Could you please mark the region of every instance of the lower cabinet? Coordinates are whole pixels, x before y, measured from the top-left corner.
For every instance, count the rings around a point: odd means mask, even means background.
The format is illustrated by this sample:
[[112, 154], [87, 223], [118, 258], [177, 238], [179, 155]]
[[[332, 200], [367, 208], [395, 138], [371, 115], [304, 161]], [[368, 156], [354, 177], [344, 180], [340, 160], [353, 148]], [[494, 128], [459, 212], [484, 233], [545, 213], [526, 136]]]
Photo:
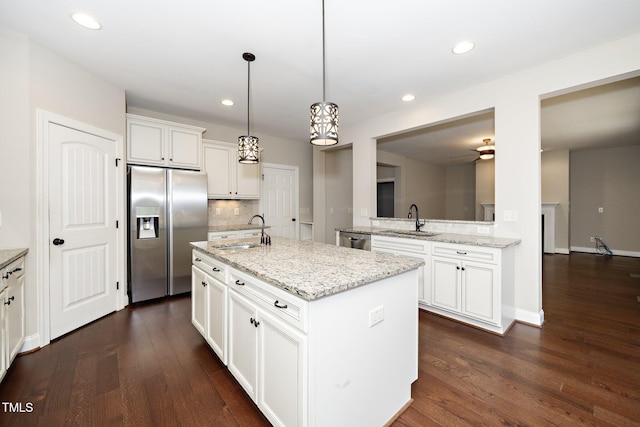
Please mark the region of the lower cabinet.
[[[212, 272], [209, 262], [219, 262], [198, 250], [193, 251], [193, 323], [215, 351], [216, 336], [226, 336], [226, 359], [222, 358], [231, 373], [273, 426], [356, 426], [385, 425], [411, 398], [411, 384], [418, 378], [418, 323], [416, 307], [417, 273], [413, 270], [343, 292], [315, 300], [308, 301], [232, 266], [216, 267], [220, 272]], [[383, 309], [384, 317], [382, 323], [369, 324], [372, 308]], [[215, 291], [214, 283], [226, 285], [226, 293]]]
[[427, 291], [427, 285], [429, 278], [428, 270], [429, 266], [429, 260], [430, 242], [417, 239], [407, 239], [374, 235], [372, 238], [371, 250], [375, 252], [380, 252], [391, 253], [395, 255], [406, 256], [421, 259], [426, 264], [418, 269], [419, 284], [418, 285], [418, 301], [424, 303], [428, 303], [429, 295]]
[[24, 257], [21, 257], [1, 270], [2, 278], [2, 285], [4, 288], [0, 293], [0, 380], [3, 379], [9, 367], [21, 349], [25, 338], [25, 319], [24, 286], [25, 281], [24, 270]]
[[[208, 257], [194, 254], [193, 259], [194, 265], [192, 269], [192, 323], [204, 338], [223, 363], [227, 364], [227, 297], [228, 289], [224, 279], [226, 267]], [[221, 275], [223, 280], [218, 279]]]
[[514, 273], [515, 263], [513, 247], [496, 248], [433, 242], [431, 251], [430, 274], [430, 303], [427, 309], [499, 334], [505, 334], [515, 319], [515, 277]]
[[274, 425], [293, 426], [305, 424], [303, 402], [305, 386], [305, 362], [306, 336], [292, 327], [285, 324], [258, 307], [254, 302], [231, 290], [229, 294], [229, 351], [228, 368], [252, 399]]
[[482, 264], [449, 258], [433, 256], [432, 261], [432, 306], [455, 312], [487, 322], [499, 324], [499, 301], [497, 297], [500, 291], [497, 276], [496, 266], [489, 264]]

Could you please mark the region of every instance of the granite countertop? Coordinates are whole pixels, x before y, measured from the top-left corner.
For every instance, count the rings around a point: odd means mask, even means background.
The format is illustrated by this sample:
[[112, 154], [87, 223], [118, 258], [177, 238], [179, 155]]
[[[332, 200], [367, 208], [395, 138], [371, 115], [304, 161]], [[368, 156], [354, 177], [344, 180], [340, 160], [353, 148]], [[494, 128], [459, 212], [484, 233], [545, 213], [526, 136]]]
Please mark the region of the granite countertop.
[[15, 249], [0, 249], [0, 268], [4, 268], [9, 264], [20, 257], [27, 254], [28, 249], [24, 248], [17, 248]]
[[236, 239], [223, 241], [191, 242], [193, 247], [230, 266], [252, 275], [268, 283], [309, 301], [334, 294], [408, 271], [419, 267], [425, 263], [418, 258], [400, 257], [389, 254], [364, 251], [307, 241], [277, 237], [273, 237], [272, 246], [259, 246], [247, 249], [220, 249], [220, 247], [240, 243], [259, 243], [255, 238]]
[[[252, 230], [258, 230], [262, 229], [261, 224], [236, 224], [234, 225], [227, 225], [209, 226], [208, 229], [209, 232], [225, 232], [229, 231]], [[271, 228], [269, 226], [265, 226], [265, 229]]]
[[350, 227], [346, 228], [337, 228], [335, 231], [360, 233], [365, 234], [414, 239], [424, 240], [443, 243], [449, 243], [498, 248], [505, 248], [517, 245], [522, 241], [520, 239], [481, 235], [450, 233], [445, 233], [425, 231], [420, 233], [404, 230], [394, 230], [386, 228], [370, 227]]

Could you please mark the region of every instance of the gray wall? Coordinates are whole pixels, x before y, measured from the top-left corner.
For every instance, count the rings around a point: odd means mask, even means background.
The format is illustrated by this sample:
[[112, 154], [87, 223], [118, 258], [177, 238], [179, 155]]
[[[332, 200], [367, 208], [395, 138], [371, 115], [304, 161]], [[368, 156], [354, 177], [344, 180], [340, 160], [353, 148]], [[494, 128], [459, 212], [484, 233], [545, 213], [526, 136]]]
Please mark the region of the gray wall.
[[[570, 196], [571, 202], [570, 223], [571, 249], [594, 248], [595, 244], [589, 240], [592, 235], [601, 237], [613, 252], [624, 255], [629, 252], [640, 256], [640, 173], [640, 144], [635, 146], [588, 150], [572, 151], [570, 157]], [[598, 212], [599, 207], [603, 208], [603, 213]]]
[[541, 152], [541, 199], [543, 203], [559, 203], [555, 210], [555, 248], [562, 253], [569, 253], [569, 188], [570, 184], [569, 175], [569, 162], [570, 156], [568, 150], [554, 150]]

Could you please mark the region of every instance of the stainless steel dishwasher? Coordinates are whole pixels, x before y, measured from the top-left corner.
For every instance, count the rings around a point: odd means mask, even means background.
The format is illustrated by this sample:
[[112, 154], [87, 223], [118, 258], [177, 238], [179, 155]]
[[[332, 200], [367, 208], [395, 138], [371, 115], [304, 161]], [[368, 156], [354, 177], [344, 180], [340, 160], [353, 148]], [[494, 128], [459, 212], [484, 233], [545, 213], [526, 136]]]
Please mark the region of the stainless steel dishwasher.
[[344, 231], [340, 231], [340, 246], [370, 251], [371, 249], [371, 235], [366, 233], [348, 232]]

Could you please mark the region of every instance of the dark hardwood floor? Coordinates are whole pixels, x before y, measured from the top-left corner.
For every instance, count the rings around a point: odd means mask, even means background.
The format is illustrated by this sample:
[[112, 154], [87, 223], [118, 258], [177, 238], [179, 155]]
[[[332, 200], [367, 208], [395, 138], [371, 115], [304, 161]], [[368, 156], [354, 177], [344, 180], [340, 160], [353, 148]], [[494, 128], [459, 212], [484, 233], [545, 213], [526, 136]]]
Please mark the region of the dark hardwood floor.
[[[629, 276], [640, 272], [640, 259], [579, 254], [544, 256], [543, 305], [546, 321], [542, 329], [518, 324], [503, 338], [424, 312], [420, 313], [419, 338], [419, 378], [413, 386], [414, 403], [394, 422], [393, 426], [526, 425], [534, 426], [555, 425], [640, 426], [640, 279]], [[189, 297], [178, 297], [155, 303], [139, 305], [108, 316], [62, 338], [38, 351], [18, 357], [0, 387], [0, 401], [19, 404], [24, 412], [11, 412], [4, 402], [0, 412], [0, 426], [260, 426], [268, 423], [191, 325]]]

